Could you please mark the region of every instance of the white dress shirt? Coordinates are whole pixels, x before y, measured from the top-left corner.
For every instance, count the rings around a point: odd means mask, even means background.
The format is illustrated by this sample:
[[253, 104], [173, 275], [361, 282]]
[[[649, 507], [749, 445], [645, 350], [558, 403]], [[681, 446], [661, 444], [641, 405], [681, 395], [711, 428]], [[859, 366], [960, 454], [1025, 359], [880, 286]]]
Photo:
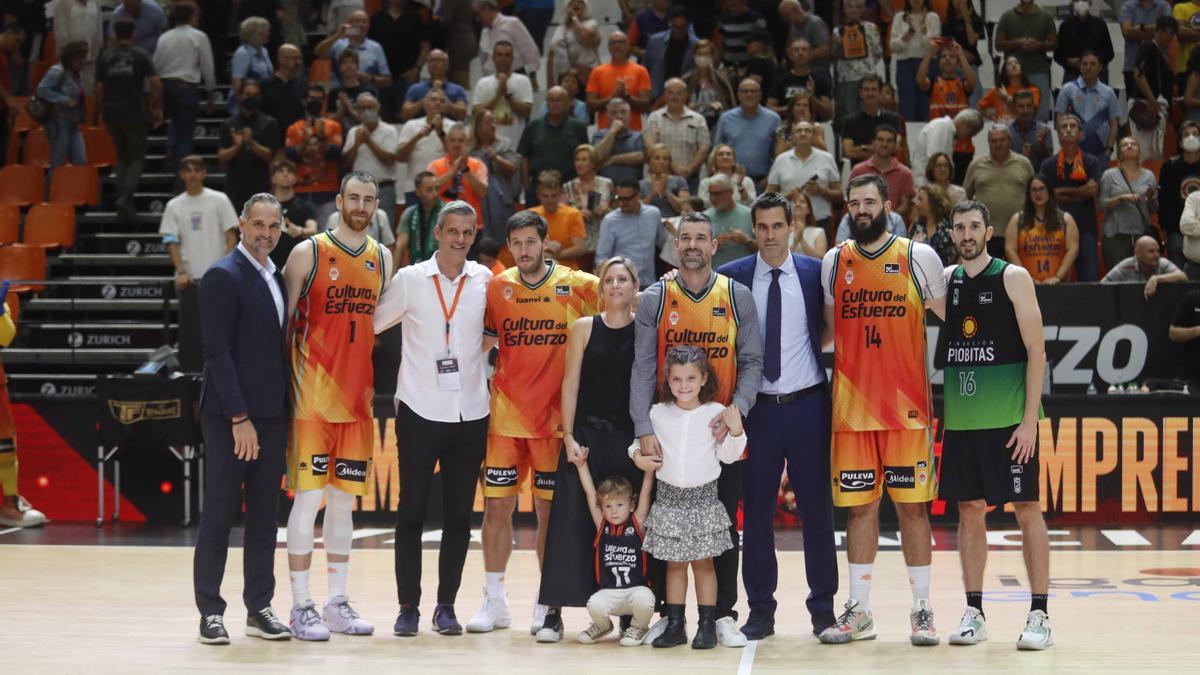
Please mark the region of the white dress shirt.
[[513, 57], [512, 70], [536, 75], [539, 68], [541, 56], [539, 47], [519, 18], [498, 13], [490, 27], [484, 27], [481, 32], [479, 56], [481, 67], [484, 73], [490, 75], [496, 72], [491, 56], [496, 42], [507, 41], [513, 45]]
[[280, 325], [284, 325], [285, 305], [282, 290], [275, 276], [276, 268], [275, 262], [268, 257], [266, 266], [259, 263], [241, 241], [236, 247], [250, 262], [266, 283], [276, 307]]
[[156, 74], [163, 80], [174, 79], [198, 85], [203, 81], [205, 87], [210, 93], [215, 89], [216, 83], [211, 43], [206, 34], [188, 25], [182, 25], [167, 31], [160, 36], [153, 58]]
[[[825, 378], [823, 369], [819, 367], [813, 355], [804, 294], [792, 256], [788, 255], [780, 268], [782, 272], [779, 278], [781, 297], [780, 376], [776, 383], [768, 382], [764, 376], [760, 389], [761, 393], [774, 395], [792, 393], [823, 382]], [[766, 327], [768, 294], [772, 279], [771, 268], [759, 253], [756, 257], [756, 267], [751, 291], [756, 305], [765, 354], [767, 342]]]
[[[733, 463], [741, 457], [747, 445], [747, 438], [744, 432], [739, 436], [727, 435], [724, 441], [718, 444], [709, 425], [725, 409], [720, 403], [710, 402], [691, 410], [685, 410], [672, 403], [657, 403], [650, 409], [650, 420], [663, 454], [663, 464], [656, 474], [658, 479], [678, 488], [699, 487], [717, 479], [721, 471], [720, 463]], [[636, 439], [629, 450], [631, 456], [641, 447]]]
[[[468, 260], [457, 279], [449, 279], [439, 271], [436, 252], [432, 259], [399, 269], [384, 291], [374, 315], [374, 327], [377, 334], [403, 321], [402, 356], [398, 376], [395, 396], [424, 420], [450, 423], [481, 419], [490, 413], [490, 401], [486, 374], [487, 354], [482, 351], [484, 317], [487, 287], [492, 275], [488, 268]], [[445, 314], [434, 282], [435, 276], [439, 282], [447, 311], [452, 304], [460, 283], [466, 283], [450, 322], [449, 350], [458, 359], [461, 387], [457, 390], [445, 391], [439, 388], [436, 362], [447, 355]]]

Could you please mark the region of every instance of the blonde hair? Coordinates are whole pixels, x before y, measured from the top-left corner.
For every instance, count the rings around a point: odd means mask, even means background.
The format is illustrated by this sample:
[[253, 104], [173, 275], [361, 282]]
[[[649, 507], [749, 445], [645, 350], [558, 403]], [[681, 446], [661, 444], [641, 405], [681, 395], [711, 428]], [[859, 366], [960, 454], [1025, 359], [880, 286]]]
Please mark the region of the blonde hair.
[[631, 504], [635, 503], [636, 498], [631, 483], [625, 478], [621, 476], [614, 476], [603, 481], [597, 486], [595, 496], [597, 506], [603, 506], [605, 502], [615, 498], [626, 497], [631, 501]]
[[[637, 270], [635, 265], [629, 258], [620, 256], [607, 259], [596, 272], [602, 286], [605, 277], [611, 268], [620, 265], [625, 267], [631, 278], [635, 288], [640, 288], [640, 282]], [[605, 294], [602, 292], [599, 299], [598, 308], [601, 312], [605, 311], [607, 304]]]
[[737, 161], [736, 152], [731, 145], [722, 143], [712, 148], [706, 161], [707, 171], [710, 176], [716, 172], [715, 165], [717, 154], [722, 148], [728, 148], [734, 155], [734, 159], [735, 167]]
[[253, 37], [260, 34], [269, 37], [270, 31], [270, 25], [267, 19], [256, 16], [252, 16], [245, 19], [241, 22], [239, 34], [242, 42], [249, 43]]

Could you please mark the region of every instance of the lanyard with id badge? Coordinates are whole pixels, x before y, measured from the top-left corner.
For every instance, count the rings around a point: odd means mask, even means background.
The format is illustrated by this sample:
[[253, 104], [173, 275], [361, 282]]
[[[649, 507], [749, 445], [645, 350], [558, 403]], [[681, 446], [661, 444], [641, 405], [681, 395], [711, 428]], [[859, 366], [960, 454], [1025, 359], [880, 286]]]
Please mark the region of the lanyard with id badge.
[[461, 382], [459, 364], [450, 347], [450, 322], [455, 312], [468, 276], [464, 274], [460, 279], [451, 307], [447, 310], [438, 276], [434, 274], [434, 281], [438, 296], [445, 320], [445, 327], [444, 334], [446, 350], [436, 361], [438, 389], [442, 391], [456, 391], [461, 390]]

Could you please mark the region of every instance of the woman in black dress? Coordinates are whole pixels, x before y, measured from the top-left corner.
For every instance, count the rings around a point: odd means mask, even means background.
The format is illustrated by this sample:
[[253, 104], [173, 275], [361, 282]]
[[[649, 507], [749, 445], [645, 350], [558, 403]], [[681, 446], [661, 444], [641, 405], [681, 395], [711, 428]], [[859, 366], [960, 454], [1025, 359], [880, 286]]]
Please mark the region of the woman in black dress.
[[600, 315], [578, 319], [571, 328], [562, 390], [563, 450], [559, 460], [542, 570], [539, 602], [552, 608], [546, 626], [561, 621], [556, 609], [564, 606], [583, 607], [596, 588], [593, 544], [595, 528], [573, 459], [586, 458], [595, 483], [620, 474], [629, 480], [637, 495], [644, 473], [629, 459], [628, 448], [635, 438], [629, 412], [629, 386], [634, 354], [634, 304], [639, 286], [635, 265], [628, 259], [619, 257], [607, 260], [600, 268], [601, 292]]

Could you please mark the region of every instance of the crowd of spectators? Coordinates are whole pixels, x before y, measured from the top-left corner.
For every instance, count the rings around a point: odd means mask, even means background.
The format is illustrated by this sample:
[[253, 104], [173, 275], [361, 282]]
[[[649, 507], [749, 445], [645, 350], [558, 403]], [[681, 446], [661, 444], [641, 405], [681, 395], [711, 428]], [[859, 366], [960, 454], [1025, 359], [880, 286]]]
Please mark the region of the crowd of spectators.
[[[889, 184], [890, 230], [934, 245], [947, 264], [955, 262], [945, 223], [950, 207], [968, 197], [988, 203], [994, 219], [993, 254], [1030, 268], [1038, 282], [1094, 281], [1132, 257], [1145, 234], [1159, 242], [1164, 259], [1200, 278], [1200, 201], [1191, 199], [1200, 174], [1200, 3], [1126, 0], [1117, 7], [1078, 0], [1061, 16], [1025, 0], [995, 18], [992, 45], [975, 0], [876, 2], [852, 0], [718, 0], [673, 4], [668, 0], [620, 0], [621, 25], [603, 25], [593, 2], [514, 0], [246, 0], [197, 3], [181, 0], [51, 0], [49, 29], [29, 31], [19, 3], [1, 3], [0, 90], [10, 123], [19, 90], [32, 93], [55, 108], [47, 128], [53, 165], [85, 162], [81, 127], [103, 120], [118, 150], [116, 207], [128, 218], [150, 131], [166, 122], [168, 167], [193, 156], [197, 119], [221, 115], [217, 159], [226, 176], [225, 191], [235, 206], [257, 191], [272, 191], [291, 204], [288, 236], [298, 240], [328, 225], [340, 174], [365, 170], [380, 181], [380, 222], [373, 225], [400, 263], [417, 263], [431, 254], [430, 226], [442, 201], [460, 198], [476, 205], [485, 237], [502, 243], [503, 222], [519, 209], [536, 208], [552, 223], [550, 254], [571, 266], [590, 268], [609, 256], [626, 255], [639, 263], [644, 281], [670, 257], [661, 244], [678, 216], [704, 209], [720, 230], [719, 260], [753, 251], [746, 206], [762, 191], [779, 191], [797, 206], [793, 250], [814, 255], [841, 240], [843, 179], [877, 173]], [[60, 59], [34, 82], [22, 81], [33, 32], [54, 36]], [[1104, 17], [1120, 26], [1116, 46]], [[95, 95], [93, 120], [83, 103]]]

